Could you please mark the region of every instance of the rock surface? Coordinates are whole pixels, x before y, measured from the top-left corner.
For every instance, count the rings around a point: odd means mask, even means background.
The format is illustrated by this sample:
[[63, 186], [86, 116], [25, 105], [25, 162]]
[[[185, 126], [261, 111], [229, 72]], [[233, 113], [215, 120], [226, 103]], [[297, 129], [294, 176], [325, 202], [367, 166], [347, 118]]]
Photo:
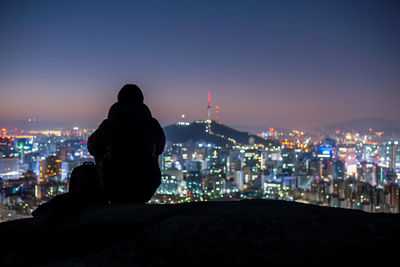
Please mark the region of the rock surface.
[[397, 265], [397, 258], [400, 245], [400, 214], [372, 214], [359, 211], [321, 207], [290, 202], [266, 200], [247, 200], [232, 202], [208, 202], [171, 205], [138, 205], [132, 204], [88, 209], [80, 216], [56, 223], [49, 222], [45, 217], [25, 219], [0, 224], [0, 265], [5, 266], [33, 265], [44, 266], [213, 266], [280, 266], [284, 265], [335, 266], [382, 266], [389, 263]]

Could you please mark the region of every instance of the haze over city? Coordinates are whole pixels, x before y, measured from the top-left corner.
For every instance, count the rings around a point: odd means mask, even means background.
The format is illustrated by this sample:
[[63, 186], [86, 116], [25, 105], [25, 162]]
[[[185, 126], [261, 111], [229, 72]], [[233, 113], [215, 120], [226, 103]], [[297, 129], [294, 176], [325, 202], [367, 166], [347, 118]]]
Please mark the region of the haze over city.
[[230, 125], [297, 127], [303, 128], [369, 116], [381, 116], [394, 120], [400, 120], [398, 103], [400, 75], [399, 3], [395, 1], [139, 1], [3, 1], [0, 5], [0, 30], [2, 38], [0, 45], [0, 122], [34, 117], [41, 121], [100, 122], [113, 102], [120, 87], [126, 83], [137, 83], [144, 90], [145, 100], [162, 125], [174, 123], [185, 113], [189, 121], [206, 118], [207, 92], [211, 90], [213, 107], [218, 104], [221, 109], [221, 122]]

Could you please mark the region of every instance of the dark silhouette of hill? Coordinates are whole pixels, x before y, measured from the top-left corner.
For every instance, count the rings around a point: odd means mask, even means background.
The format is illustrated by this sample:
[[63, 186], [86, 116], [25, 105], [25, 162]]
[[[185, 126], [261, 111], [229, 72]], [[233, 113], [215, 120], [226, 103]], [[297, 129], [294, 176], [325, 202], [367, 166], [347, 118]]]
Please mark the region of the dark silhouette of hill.
[[396, 121], [387, 119], [382, 117], [366, 117], [364, 118], [356, 119], [342, 122], [334, 124], [328, 125], [324, 127], [326, 132], [332, 132], [336, 130], [340, 130], [349, 132], [354, 131], [364, 134], [370, 132], [369, 129], [372, 128], [373, 132], [384, 132], [389, 135], [394, 134], [400, 134], [400, 121]]
[[322, 207], [291, 202], [266, 200], [247, 200], [228, 202], [208, 202], [165, 205], [129, 204], [104, 208], [89, 208], [80, 216], [61, 222], [52, 224], [40, 217], [18, 220], [0, 224], [0, 266], [6, 266], [210, 266], [382, 266], [395, 264], [397, 253], [400, 247], [399, 238], [400, 214], [372, 214], [359, 211]]
[[212, 143], [221, 146], [239, 144], [249, 144], [250, 140], [257, 144], [262, 144], [266, 146], [271, 145], [280, 145], [277, 141], [270, 140], [266, 140], [258, 136], [245, 132], [239, 131], [225, 125], [217, 123], [214, 121], [211, 122], [211, 133], [206, 131], [207, 124], [201, 121], [196, 121], [187, 126], [185, 125], [179, 125], [175, 124], [167, 126], [163, 128], [166, 136], [167, 140], [174, 142], [180, 142], [182, 143], [188, 141], [204, 141], [208, 143]]

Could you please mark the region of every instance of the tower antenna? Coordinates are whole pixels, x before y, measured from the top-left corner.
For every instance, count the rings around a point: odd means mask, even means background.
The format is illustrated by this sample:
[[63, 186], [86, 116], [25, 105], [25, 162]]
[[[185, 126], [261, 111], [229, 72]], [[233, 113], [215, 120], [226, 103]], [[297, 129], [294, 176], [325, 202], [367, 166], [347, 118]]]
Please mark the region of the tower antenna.
[[208, 100], [207, 113], [208, 115], [207, 118], [209, 122], [211, 119], [211, 95], [209, 90], [208, 92]]

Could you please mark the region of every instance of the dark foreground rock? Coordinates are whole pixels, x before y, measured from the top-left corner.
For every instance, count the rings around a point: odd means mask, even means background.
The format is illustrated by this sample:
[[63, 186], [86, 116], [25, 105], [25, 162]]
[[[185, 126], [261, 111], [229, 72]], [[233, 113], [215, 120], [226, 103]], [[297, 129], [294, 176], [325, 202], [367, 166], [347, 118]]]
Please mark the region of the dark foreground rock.
[[396, 214], [372, 214], [359, 211], [321, 207], [281, 201], [257, 200], [235, 202], [208, 202], [173, 205], [123, 205], [104, 208], [91, 208], [80, 216], [56, 223], [51, 223], [45, 218], [24, 219], [0, 224], [0, 265], [5, 266], [21, 265], [60, 266], [213, 266], [284, 266], [288, 265], [331, 266], [382, 266], [387, 263], [397, 267], [400, 244], [400, 216]]

